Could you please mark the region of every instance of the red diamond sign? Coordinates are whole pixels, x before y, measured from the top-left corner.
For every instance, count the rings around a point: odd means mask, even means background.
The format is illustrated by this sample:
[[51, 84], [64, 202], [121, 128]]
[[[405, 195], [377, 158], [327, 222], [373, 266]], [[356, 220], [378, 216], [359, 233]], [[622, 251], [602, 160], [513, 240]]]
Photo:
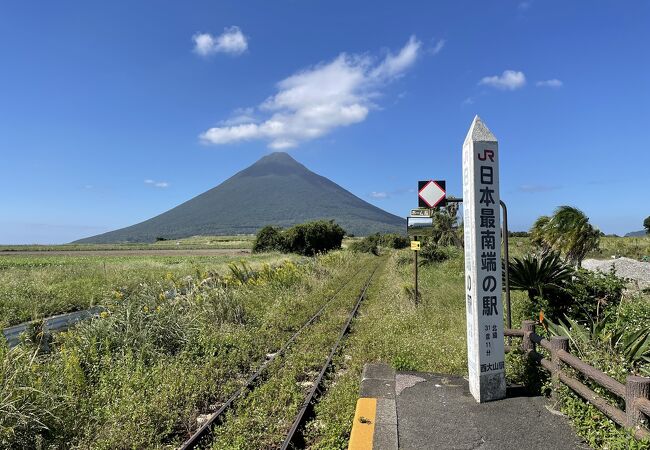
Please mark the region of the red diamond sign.
[[446, 204], [446, 182], [443, 180], [426, 180], [418, 182], [418, 195], [419, 207], [426, 207], [431, 208], [445, 206]]

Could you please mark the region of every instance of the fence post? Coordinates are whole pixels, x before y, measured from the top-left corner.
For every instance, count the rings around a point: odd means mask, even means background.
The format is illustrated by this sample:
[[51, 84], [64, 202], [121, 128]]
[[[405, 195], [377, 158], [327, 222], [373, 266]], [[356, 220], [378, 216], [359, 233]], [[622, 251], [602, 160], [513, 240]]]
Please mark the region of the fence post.
[[625, 408], [629, 427], [635, 427], [641, 424], [643, 417], [643, 413], [639, 410], [635, 404], [636, 399], [641, 398], [650, 399], [650, 378], [638, 376], [628, 376], [626, 380], [625, 391]]
[[522, 329], [524, 333], [522, 340], [521, 345], [522, 350], [526, 353], [530, 351], [535, 351], [535, 343], [531, 340], [531, 336], [535, 329], [535, 322], [531, 320], [524, 320], [522, 323]]
[[552, 396], [556, 408], [560, 401], [558, 393], [561, 383], [559, 377], [559, 373], [561, 369], [561, 361], [558, 352], [560, 350], [569, 351], [569, 342], [568, 337], [558, 336], [553, 336], [550, 341], [551, 347], [551, 360], [553, 367], [553, 371], [551, 375], [552, 383]]

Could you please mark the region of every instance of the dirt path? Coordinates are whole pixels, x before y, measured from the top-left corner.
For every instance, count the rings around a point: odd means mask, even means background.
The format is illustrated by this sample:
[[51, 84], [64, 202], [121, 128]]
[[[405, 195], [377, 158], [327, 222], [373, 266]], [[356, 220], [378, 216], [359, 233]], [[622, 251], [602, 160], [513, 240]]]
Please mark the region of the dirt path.
[[31, 251], [0, 251], [0, 256], [209, 256], [228, 255], [232, 256], [245, 255], [252, 253], [250, 249], [192, 249], [164, 250], [144, 249], [142, 250], [65, 250]]

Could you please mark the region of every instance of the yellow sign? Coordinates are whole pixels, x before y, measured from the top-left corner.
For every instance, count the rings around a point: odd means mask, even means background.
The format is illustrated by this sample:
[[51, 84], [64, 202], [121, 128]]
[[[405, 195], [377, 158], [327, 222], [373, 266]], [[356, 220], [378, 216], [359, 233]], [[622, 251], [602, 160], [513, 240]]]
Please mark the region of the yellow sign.
[[411, 241], [411, 250], [415, 250], [416, 251], [420, 250], [420, 241]]

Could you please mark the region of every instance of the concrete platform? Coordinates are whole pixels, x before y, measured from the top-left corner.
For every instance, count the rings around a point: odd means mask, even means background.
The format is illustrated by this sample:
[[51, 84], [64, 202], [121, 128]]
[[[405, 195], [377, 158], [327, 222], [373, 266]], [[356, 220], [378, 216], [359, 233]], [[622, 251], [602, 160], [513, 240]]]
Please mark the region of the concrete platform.
[[[467, 381], [461, 377], [412, 372], [394, 372], [386, 365], [371, 364], [365, 367], [361, 387], [361, 404], [374, 405], [375, 411], [366, 412], [366, 416], [357, 412], [350, 442], [350, 449], [409, 449], [496, 450], [545, 449], [564, 450], [589, 448], [573, 432], [567, 418], [549, 410], [547, 398], [528, 395], [524, 388], [509, 387], [506, 400], [478, 404], [470, 394]], [[355, 439], [355, 432], [358, 437], [365, 433], [365, 439]], [[395, 373], [394, 378], [390, 378], [390, 373]]]

